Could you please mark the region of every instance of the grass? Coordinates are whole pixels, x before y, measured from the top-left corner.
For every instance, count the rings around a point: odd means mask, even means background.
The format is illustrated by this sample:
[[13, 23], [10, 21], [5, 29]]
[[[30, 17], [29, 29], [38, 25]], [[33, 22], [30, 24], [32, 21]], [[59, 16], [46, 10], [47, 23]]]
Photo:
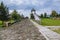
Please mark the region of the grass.
[[0, 25], [2, 25], [2, 21], [0, 21]]
[[41, 25], [46, 26], [60, 26], [60, 20], [56, 20], [45, 18], [44, 17], [41, 21]]
[[0, 21], [0, 28], [2, 28], [3, 24], [2, 26], [2, 21]]
[[13, 23], [14, 23], [14, 20], [11, 20], [8, 22]]
[[56, 29], [58, 30], [54, 30], [52, 31], [56, 32], [60, 34], [60, 29]]
[[[1, 29], [3, 25], [2, 22], [3, 21], [0, 21], [0, 27]], [[10, 20], [7, 22], [13, 23], [14, 21], [15, 20]]]
[[2, 25], [2, 21], [0, 21], [0, 28]]

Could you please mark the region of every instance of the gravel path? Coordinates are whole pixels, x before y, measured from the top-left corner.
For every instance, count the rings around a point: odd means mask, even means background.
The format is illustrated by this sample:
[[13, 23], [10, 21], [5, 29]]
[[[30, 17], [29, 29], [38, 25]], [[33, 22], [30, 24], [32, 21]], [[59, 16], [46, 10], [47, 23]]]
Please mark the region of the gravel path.
[[24, 20], [23, 20], [20, 22], [15, 24], [10, 27], [5, 29], [6, 30], [1, 30], [0, 33], [0, 40], [47, 40], [43, 37], [45, 36], [42, 36], [42, 35], [38, 30], [33, 24], [33, 23], [29, 21], [31, 20], [26, 19]]

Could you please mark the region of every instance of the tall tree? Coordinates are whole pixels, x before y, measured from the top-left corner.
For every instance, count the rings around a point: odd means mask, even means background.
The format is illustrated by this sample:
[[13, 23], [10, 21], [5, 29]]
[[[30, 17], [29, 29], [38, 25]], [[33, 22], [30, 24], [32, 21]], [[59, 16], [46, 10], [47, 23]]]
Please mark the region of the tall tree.
[[40, 18], [43, 18], [44, 17], [42, 13], [40, 16]]
[[60, 15], [59, 13], [57, 17], [60, 17]]
[[58, 14], [54, 9], [51, 14], [51, 17], [57, 17]]
[[0, 20], [4, 23], [5, 20], [6, 22], [9, 18], [9, 12], [7, 7], [5, 6], [4, 6], [3, 2], [1, 2], [0, 9]]
[[18, 13], [15, 9], [11, 14], [13, 20], [19, 20], [21, 17], [19, 13], [18, 15]]
[[48, 17], [47, 16], [47, 13], [44, 13], [44, 18]]

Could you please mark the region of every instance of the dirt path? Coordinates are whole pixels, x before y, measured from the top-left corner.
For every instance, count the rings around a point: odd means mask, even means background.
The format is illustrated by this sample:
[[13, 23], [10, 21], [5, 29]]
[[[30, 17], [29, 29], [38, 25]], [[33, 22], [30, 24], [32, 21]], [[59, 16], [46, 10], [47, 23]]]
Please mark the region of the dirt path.
[[34, 23], [30, 22], [30, 20], [26, 19], [22, 21], [13, 25], [13, 26], [8, 28], [4, 30], [1, 30], [0, 33], [0, 40], [47, 40], [43, 37], [45, 36], [42, 36], [42, 35], [38, 30], [33, 24]]
[[47, 40], [60, 40], [60, 34], [57, 33], [52, 31], [49, 29], [43, 26], [38, 24], [35, 22], [31, 20], [31, 21], [39, 30], [44, 36]]

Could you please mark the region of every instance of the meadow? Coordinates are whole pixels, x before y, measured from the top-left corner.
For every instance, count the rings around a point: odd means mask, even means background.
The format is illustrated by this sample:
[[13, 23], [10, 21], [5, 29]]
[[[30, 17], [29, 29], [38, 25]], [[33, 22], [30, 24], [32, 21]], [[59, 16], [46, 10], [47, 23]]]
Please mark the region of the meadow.
[[60, 26], [60, 20], [54, 19], [56, 20], [47, 18], [42, 18], [41, 21], [41, 25], [46, 26]]

